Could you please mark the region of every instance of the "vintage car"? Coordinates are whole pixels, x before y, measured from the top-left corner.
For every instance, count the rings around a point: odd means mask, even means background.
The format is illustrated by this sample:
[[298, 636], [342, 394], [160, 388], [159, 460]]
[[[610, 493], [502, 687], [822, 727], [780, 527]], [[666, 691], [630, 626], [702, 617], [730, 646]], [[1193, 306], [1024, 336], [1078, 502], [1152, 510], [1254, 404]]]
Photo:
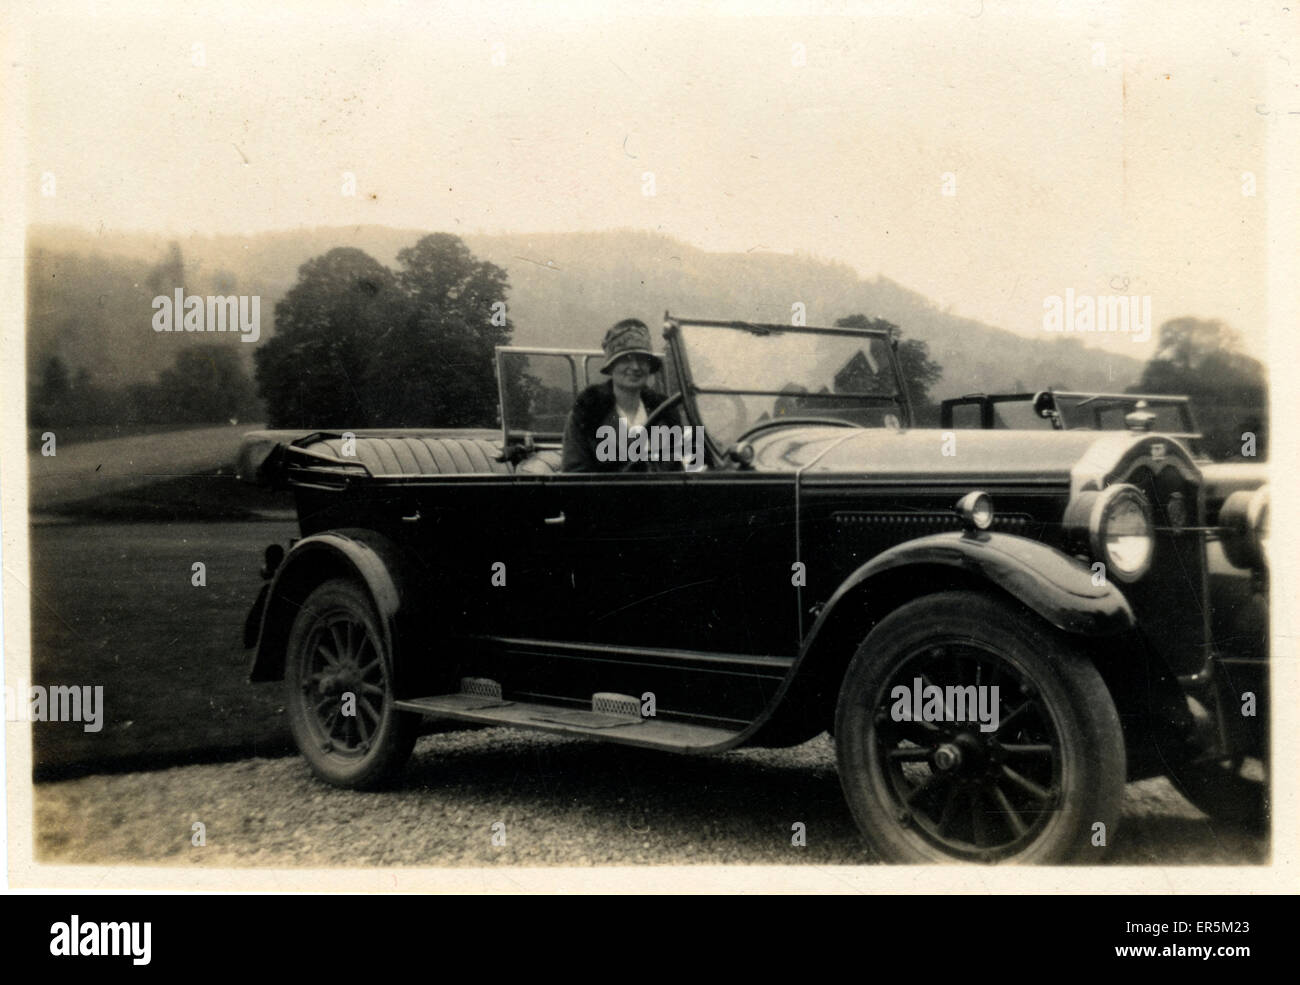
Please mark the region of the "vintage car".
[[[1131, 393], [1076, 392], [1049, 389], [1035, 392], [979, 393], [943, 400], [940, 409], [940, 428], [949, 429], [1074, 430], [1156, 430], [1177, 438], [1191, 453], [1201, 472], [1206, 515], [1217, 523], [1221, 514], [1241, 526], [1252, 495], [1267, 484], [1267, 464], [1250, 460], [1215, 461], [1207, 454], [1190, 397], [1180, 395]], [[1231, 648], [1239, 657], [1246, 652], [1252, 666], [1258, 665], [1268, 651], [1267, 613], [1259, 579], [1253, 577], [1251, 560], [1240, 555], [1242, 541], [1234, 535], [1222, 536], [1214, 522], [1205, 529], [1208, 589], [1211, 601], [1212, 639], [1235, 641]], [[1223, 515], [1223, 506], [1234, 496], [1234, 507]], [[1257, 506], [1266, 502], [1267, 492], [1255, 499]]]
[[1122, 430], [1142, 427], [1175, 436], [1196, 455], [1200, 455], [1199, 444], [1203, 437], [1197, 425], [1190, 399], [1182, 395], [1079, 392], [1048, 389], [1036, 392], [978, 393], [942, 400], [940, 407], [940, 426], [946, 429], [957, 428], [1035, 430]]
[[[581, 474], [559, 472], [561, 430], [574, 395], [596, 378], [597, 353], [506, 348], [498, 351], [502, 432], [372, 431], [249, 435], [241, 456], [241, 476], [294, 490], [302, 538], [266, 549], [263, 589], [244, 628], [255, 681], [286, 681], [289, 728], [316, 775], [342, 787], [376, 787], [400, 770], [426, 717], [535, 729], [680, 753], [720, 753], [742, 746], [787, 746], [832, 733], [844, 795], [866, 843], [878, 858], [898, 863], [1100, 861], [1116, 840], [1125, 780], [1169, 774], [1198, 806], [1218, 817], [1257, 823], [1266, 815], [1267, 635], [1265, 615], [1267, 489], [1243, 489], [1209, 515], [1201, 469], [1178, 437], [1152, 431], [947, 431], [915, 428], [891, 333], [882, 329], [809, 328], [665, 317], [665, 361], [656, 386], [670, 398], [646, 420], [648, 429], [674, 415], [705, 433], [703, 466]], [[1249, 594], [1224, 604], [1253, 606], [1254, 636], [1218, 638], [1207, 578], [1207, 539], [1227, 542]]]

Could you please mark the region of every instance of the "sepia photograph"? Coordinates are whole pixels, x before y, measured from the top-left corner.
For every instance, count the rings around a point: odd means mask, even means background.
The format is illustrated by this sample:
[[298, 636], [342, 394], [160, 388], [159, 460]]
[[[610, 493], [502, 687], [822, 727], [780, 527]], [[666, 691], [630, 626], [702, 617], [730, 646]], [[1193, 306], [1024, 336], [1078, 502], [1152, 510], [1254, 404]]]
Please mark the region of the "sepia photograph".
[[5, 79], [3, 587], [9, 885], [37, 887], [474, 891], [827, 892], [936, 890], [1245, 891], [1279, 887], [1295, 829], [1294, 532], [1271, 537], [1270, 499], [1295, 482], [1284, 398], [1294, 359], [1300, 60], [1295, 11], [1276, 4], [1130, 2], [284, 3], [71, 2], [15, 5], [1, 16]]

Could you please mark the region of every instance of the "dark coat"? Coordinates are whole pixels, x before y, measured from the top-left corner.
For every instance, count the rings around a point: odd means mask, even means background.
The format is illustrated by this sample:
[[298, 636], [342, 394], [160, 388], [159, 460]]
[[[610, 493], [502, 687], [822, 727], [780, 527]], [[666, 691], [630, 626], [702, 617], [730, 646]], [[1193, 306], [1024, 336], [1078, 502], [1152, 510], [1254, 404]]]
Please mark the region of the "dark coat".
[[[625, 462], [599, 460], [596, 454], [598, 429], [607, 425], [617, 428], [619, 417], [611, 380], [587, 387], [577, 398], [567, 420], [563, 439], [562, 472], [618, 472], [623, 471]], [[666, 399], [664, 395], [648, 388], [642, 391], [641, 398], [648, 418]], [[634, 471], [646, 471], [647, 465], [657, 469], [670, 468], [675, 470], [681, 468], [677, 462], [639, 463], [630, 467]], [[666, 412], [657, 423], [668, 425], [680, 425], [674, 408]]]

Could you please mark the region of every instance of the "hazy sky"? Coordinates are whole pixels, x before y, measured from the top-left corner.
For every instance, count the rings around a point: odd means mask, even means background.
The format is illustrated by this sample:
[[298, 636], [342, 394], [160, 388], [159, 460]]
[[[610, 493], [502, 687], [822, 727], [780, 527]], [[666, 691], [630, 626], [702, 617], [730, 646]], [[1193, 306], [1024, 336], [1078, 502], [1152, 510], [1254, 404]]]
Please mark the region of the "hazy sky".
[[[1284, 40], [1271, 5], [1259, 4], [1260, 20], [1218, 3], [1001, 6], [977, 0], [920, 6], [817, 4], [691, 6], [650, 4], [636, 17], [599, 5], [304, 4], [289, 12], [269, 3], [225, 2], [178, 13], [171, 4], [66, 3], [28, 16], [23, 63], [30, 107], [27, 153], [29, 221], [179, 233], [250, 232], [298, 226], [368, 223], [469, 232], [569, 231], [627, 227], [656, 229], [709, 250], [802, 252], [846, 262], [865, 276], [885, 274], [955, 311], [1025, 334], [1042, 333], [1044, 297], [1065, 292], [1150, 294], [1154, 324], [1182, 314], [1224, 319], [1264, 350], [1268, 147], [1278, 108], [1268, 105], [1269, 75]], [[1117, 349], [1144, 358], [1150, 347], [1114, 337]], [[41, 174], [57, 178], [56, 195], [41, 195]], [[1244, 171], [1255, 174], [1256, 196], [1243, 195]], [[356, 196], [343, 195], [344, 172], [356, 177]], [[955, 195], [943, 195], [945, 172], [955, 176]]]

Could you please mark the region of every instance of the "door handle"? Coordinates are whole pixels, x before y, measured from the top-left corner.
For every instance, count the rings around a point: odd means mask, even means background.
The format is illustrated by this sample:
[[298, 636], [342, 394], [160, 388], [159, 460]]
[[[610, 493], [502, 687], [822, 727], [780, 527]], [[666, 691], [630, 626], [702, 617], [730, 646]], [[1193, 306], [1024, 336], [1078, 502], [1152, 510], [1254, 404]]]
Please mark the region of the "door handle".
[[400, 517], [404, 523], [415, 523], [420, 521], [421, 515], [417, 508], [413, 515]]
[[565, 514], [562, 510], [557, 516], [551, 517], [545, 517], [543, 522], [547, 525], [555, 526], [562, 525], [566, 522], [566, 518]]

